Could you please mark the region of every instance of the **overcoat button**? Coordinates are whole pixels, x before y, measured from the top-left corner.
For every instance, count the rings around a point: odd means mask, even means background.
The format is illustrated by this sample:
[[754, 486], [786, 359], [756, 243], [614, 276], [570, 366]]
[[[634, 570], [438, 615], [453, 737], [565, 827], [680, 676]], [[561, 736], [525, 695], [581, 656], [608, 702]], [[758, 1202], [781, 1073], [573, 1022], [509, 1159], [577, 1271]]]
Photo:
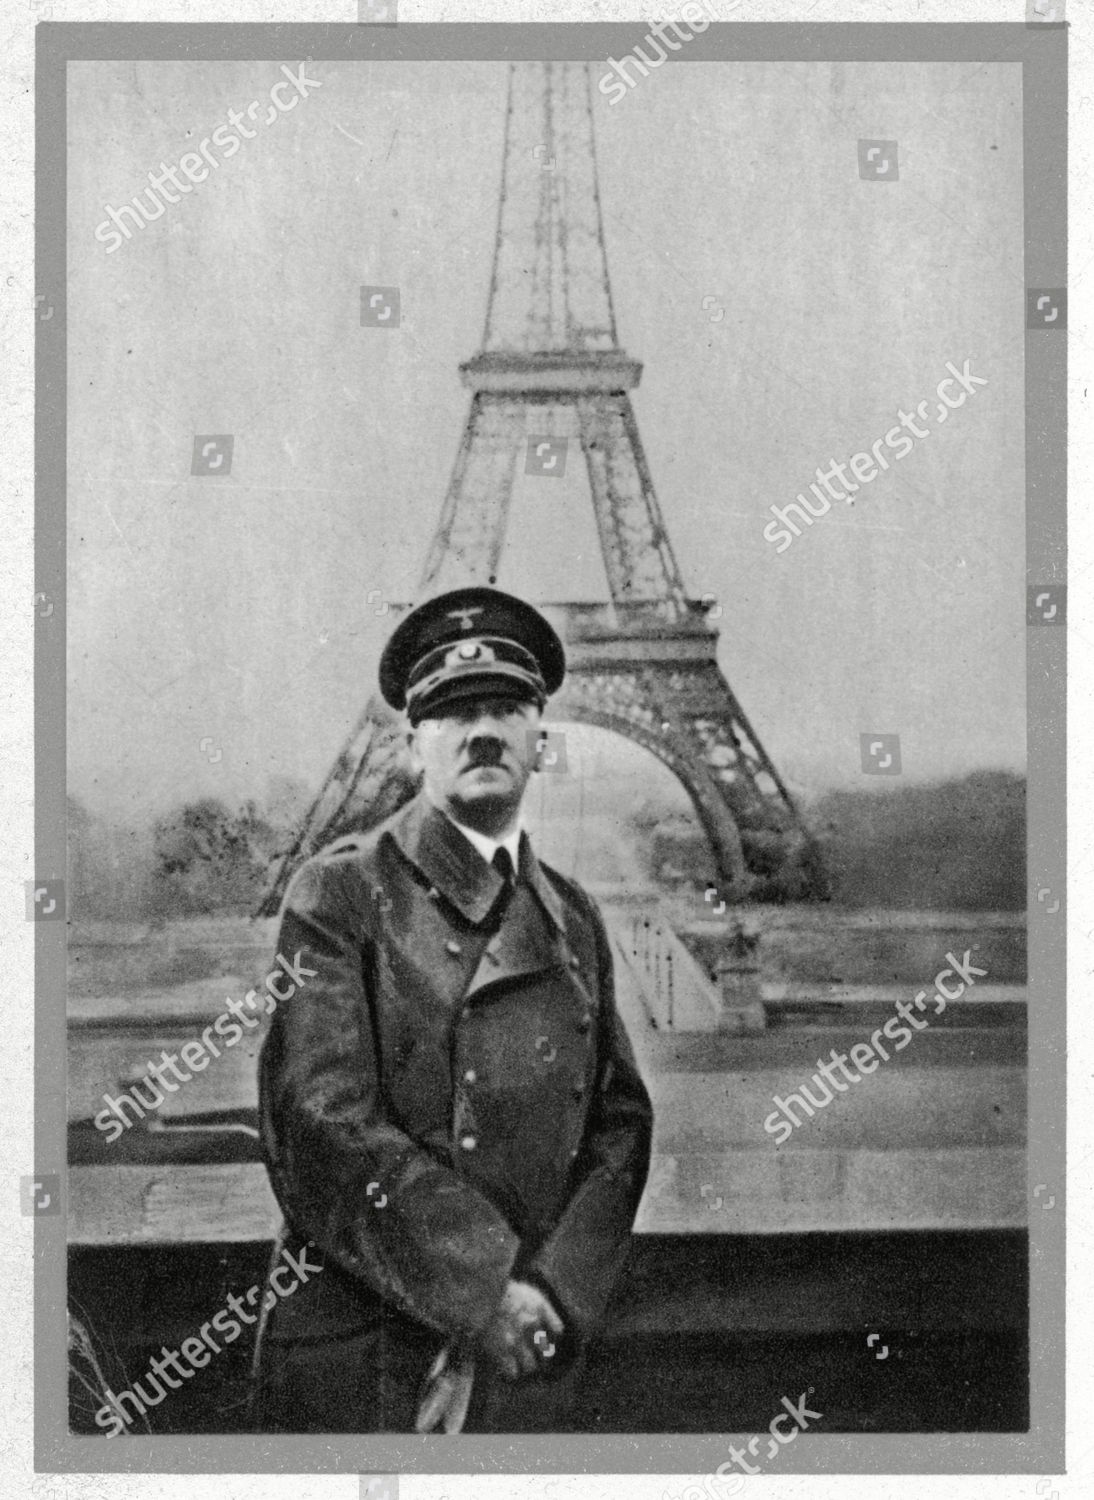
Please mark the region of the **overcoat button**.
[[572, 970], [578, 970], [580, 966], [580, 959], [575, 955], [571, 955], [569, 959], [569, 964]]
[[470, 1006], [464, 1006], [460, 1012], [461, 1019], [467, 1019], [472, 1015], [472, 1011]]
[[477, 1080], [477, 1075], [475, 1069], [467, 1069], [464, 1074], [464, 1081], [469, 1084], [474, 1084]]
[[451, 939], [446, 940], [445, 947], [447, 952], [451, 955], [456, 956], [460, 954], [462, 950], [461, 945], [455, 939]]
[[474, 1150], [477, 1145], [477, 1141], [475, 1137], [471, 1135], [466, 1135], [461, 1138], [460, 1144], [462, 1149], [469, 1151]]
[[591, 1017], [587, 1014], [582, 1016], [578, 1024], [579, 1031], [583, 1033], [588, 1033], [591, 1028]]
[[574, 1100], [580, 1100], [584, 1095], [585, 1091], [585, 1087], [583, 1083], [576, 1083], [573, 1088], [572, 1092]]

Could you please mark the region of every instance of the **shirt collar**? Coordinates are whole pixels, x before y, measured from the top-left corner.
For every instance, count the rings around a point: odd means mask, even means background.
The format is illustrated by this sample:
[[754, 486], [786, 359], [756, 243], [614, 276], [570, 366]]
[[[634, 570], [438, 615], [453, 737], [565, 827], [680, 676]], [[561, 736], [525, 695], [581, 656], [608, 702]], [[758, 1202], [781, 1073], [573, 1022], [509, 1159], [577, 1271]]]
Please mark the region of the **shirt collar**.
[[[458, 824], [420, 792], [391, 821], [391, 836], [401, 852], [422, 874], [425, 880], [474, 924], [481, 923], [492, 910], [504, 884], [493, 864], [487, 864]], [[562, 935], [566, 934], [567, 922], [561, 899], [554, 882], [546, 876], [527, 837], [523, 848], [524, 866], [520, 872]]]
[[427, 799], [452, 822], [472, 845], [488, 865], [492, 865], [495, 853], [499, 847], [504, 847], [509, 854], [514, 872], [520, 871], [519, 849], [524, 826], [523, 814], [519, 814], [513, 830], [502, 839], [494, 839], [464, 824], [455, 818], [444, 808], [439, 806], [426, 792]]

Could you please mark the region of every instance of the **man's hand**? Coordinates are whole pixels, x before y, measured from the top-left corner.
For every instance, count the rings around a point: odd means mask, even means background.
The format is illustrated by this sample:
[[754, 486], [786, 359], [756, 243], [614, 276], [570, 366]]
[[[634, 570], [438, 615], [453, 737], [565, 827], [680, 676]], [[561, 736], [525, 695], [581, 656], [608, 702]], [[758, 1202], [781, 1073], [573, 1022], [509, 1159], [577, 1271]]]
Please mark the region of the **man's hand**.
[[540, 1366], [541, 1356], [534, 1339], [536, 1332], [542, 1330], [552, 1339], [562, 1338], [564, 1324], [547, 1297], [535, 1286], [526, 1282], [510, 1281], [490, 1323], [480, 1341], [480, 1347], [484, 1355], [495, 1364], [508, 1379], [515, 1380], [520, 1376], [535, 1373]]
[[471, 1399], [475, 1368], [470, 1352], [458, 1345], [450, 1345], [441, 1350], [423, 1383], [415, 1430], [419, 1433], [431, 1432], [440, 1426], [446, 1434], [461, 1433]]

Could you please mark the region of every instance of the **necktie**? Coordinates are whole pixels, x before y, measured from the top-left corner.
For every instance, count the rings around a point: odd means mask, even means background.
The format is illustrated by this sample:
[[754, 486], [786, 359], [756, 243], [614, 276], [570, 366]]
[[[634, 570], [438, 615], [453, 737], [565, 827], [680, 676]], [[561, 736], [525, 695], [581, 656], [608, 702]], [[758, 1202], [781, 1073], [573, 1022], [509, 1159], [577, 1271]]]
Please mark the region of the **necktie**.
[[505, 883], [506, 891], [511, 890], [516, 882], [515, 872], [510, 854], [504, 846], [499, 846], [495, 851], [492, 862], [493, 866]]
[[492, 859], [493, 868], [501, 877], [503, 884], [491, 911], [490, 922], [495, 929], [499, 926], [507, 909], [516, 884], [512, 861], [508, 851], [500, 845], [496, 850]]

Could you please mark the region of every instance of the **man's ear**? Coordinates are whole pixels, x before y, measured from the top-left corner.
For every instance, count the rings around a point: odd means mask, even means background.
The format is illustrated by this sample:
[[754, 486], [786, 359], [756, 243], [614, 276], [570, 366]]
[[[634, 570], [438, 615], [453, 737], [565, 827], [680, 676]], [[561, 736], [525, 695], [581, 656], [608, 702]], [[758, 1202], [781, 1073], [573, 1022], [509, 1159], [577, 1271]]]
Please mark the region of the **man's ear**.
[[406, 731], [406, 739], [411, 767], [415, 775], [420, 775], [424, 768], [418, 746], [416, 727], [409, 726]]
[[534, 759], [531, 766], [531, 774], [541, 772], [543, 751], [541, 747], [541, 738], [544, 732], [541, 724], [542, 710], [535, 708], [533, 714], [529, 716], [530, 721], [527, 733], [533, 738], [532, 742], [535, 749]]

